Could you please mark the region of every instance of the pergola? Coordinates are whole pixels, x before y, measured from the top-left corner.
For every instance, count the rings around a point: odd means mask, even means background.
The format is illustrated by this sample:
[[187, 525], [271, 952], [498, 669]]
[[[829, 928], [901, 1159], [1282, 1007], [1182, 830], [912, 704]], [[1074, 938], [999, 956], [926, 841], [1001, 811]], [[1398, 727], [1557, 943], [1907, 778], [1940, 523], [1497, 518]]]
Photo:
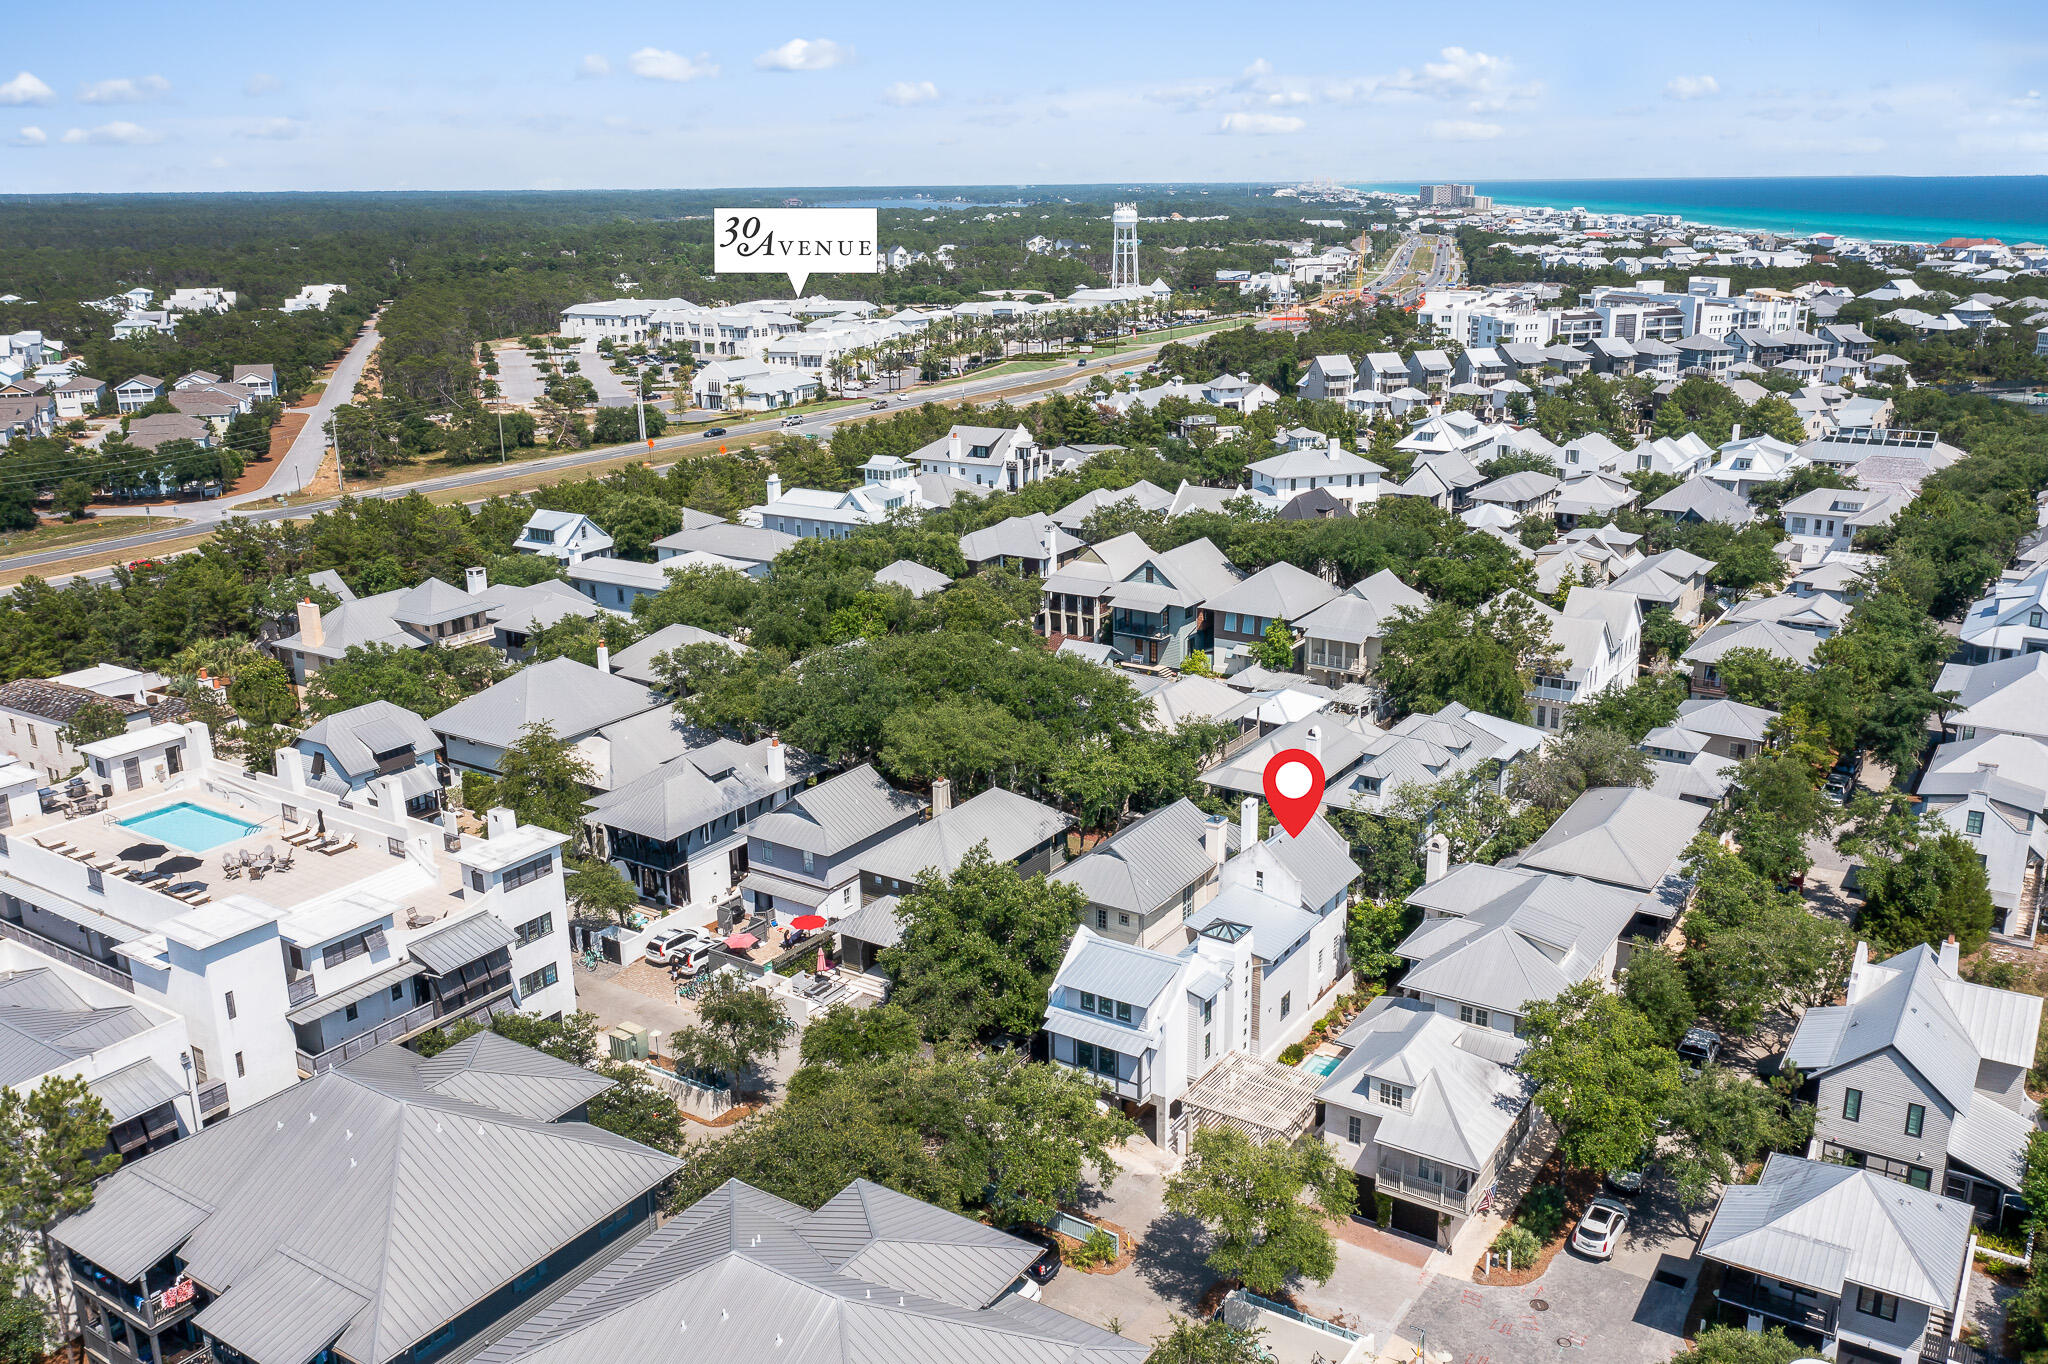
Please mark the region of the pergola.
[[1174, 1150], [1185, 1152], [1192, 1132], [1207, 1127], [1228, 1127], [1243, 1131], [1258, 1141], [1294, 1141], [1313, 1127], [1317, 1091], [1324, 1077], [1239, 1052], [1230, 1052], [1193, 1083], [1183, 1096], [1173, 1135]]

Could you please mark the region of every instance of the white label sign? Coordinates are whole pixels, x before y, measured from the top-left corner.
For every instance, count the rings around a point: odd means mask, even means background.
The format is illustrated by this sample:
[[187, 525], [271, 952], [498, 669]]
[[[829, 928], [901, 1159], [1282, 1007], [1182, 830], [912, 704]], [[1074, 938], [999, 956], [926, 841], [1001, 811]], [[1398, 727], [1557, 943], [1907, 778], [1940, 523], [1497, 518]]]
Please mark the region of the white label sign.
[[714, 213], [715, 270], [719, 273], [787, 273], [797, 296], [801, 296], [810, 273], [877, 273], [877, 210], [853, 208], [782, 208], [778, 209], [720, 209]]

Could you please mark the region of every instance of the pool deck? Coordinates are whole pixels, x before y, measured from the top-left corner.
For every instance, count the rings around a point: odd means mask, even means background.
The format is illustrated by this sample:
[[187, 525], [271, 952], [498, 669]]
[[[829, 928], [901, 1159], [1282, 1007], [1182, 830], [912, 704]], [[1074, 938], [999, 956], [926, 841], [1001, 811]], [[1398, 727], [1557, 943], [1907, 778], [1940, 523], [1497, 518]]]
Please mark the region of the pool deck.
[[[257, 823], [253, 813], [201, 792], [183, 789], [149, 793], [95, 814], [39, 825], [31, 835], [44, 846], [62, 839], [82, 851], [76, 858], [113, 875], [128, 869], [151, 867], [173, 858], [197, 859], [201, 865], [175, 874], [174, 883], [200, 882], [211, 900], [241, 893], [280, 910], [290, 910], [356, 886], [368, 879], [403, 866], [380, 839], [331, 856], [286, 844], [284, 834], [291, 831], [274, 817], [261, 822], [253, 833], [198, 853], [175, 848], [143, 831], [123, 826], [119, 821], [185, 802], [245, 824]], [[419, 872], [414, 888], [394, 887], [381, 892], [417, 917], [439, 919], [460, 905], [457, 869], [450, 865], [436, 879]], [[267, 846], [279, 857], [293, 851], [293, 868], [253, 878], [246, 872], [232, 879], [222, 871], [225, 856], [244, 851], [260, 854]], [[149, 841], [164, 844], [168, 851], [146, 859], [123, 860], [120, 852]]]

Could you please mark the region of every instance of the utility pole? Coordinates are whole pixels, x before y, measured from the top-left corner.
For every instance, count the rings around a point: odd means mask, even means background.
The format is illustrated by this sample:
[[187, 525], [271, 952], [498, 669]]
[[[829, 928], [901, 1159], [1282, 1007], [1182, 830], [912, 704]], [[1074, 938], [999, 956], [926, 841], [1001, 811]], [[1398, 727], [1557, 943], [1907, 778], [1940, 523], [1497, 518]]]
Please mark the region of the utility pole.
[[500, 438], [501, 456], [501, 465], [506, 461], [506, 453], [503, 422], [503, 415], [501, 411], [498, 415], [498, 433]]
[[635, 389], [634, 396], [639, 440], [644, 449], [648, 445], [645, 418], [644, 394], [645, 385], [643, 368], [637, 363], [634, 367]]

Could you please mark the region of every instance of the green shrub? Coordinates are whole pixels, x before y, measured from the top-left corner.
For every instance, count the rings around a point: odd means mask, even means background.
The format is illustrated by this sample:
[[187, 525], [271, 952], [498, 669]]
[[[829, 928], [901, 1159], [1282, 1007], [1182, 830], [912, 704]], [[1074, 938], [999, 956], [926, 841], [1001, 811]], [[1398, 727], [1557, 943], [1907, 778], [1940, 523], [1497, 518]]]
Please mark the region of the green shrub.
[[1393, 1205], [1391, 1197], [1375, 1190], [1374, 1197], [1374, 1212], [1375, 1222], [1382, 1228], [1387, 1228], [1391, 1224]]
[[1292, 1044], [1284, 1049], [1279, 1058], [1280, 1064], [1291, 1067], [1299, 1064], [1304, 1058], [1306, 1053], [1302, 1043]]
[[1062, 1259], [1069, 1265], [1079, 1268], [1087, 1268], [1110, 1263], [1114, 1260], [1116, 1253], [1116, 1243], [1107, 1231], [1096, 1227], [1081, 1245], [1062, 1248]]
[[1562, 1188], [1554, 1185], [1540, 1185], [1530, 1189], [1523, 1199], [1515, 1215], [1515, 1223], [1524, 1228], [1540, 1243], [1548, 1243], [1563, 1230], [1568, 1217], [1566, 1196]]
[[1491, 1247], [1494, 1254], [1506, 1265], [1517, 1268], [1525, 1268], [1532, 1264], [1541, 1250], [1542, 1242], [1525, 1227], [1517, 1224], [1511, 1224], [1504, 1227], [1496, 1237]]

